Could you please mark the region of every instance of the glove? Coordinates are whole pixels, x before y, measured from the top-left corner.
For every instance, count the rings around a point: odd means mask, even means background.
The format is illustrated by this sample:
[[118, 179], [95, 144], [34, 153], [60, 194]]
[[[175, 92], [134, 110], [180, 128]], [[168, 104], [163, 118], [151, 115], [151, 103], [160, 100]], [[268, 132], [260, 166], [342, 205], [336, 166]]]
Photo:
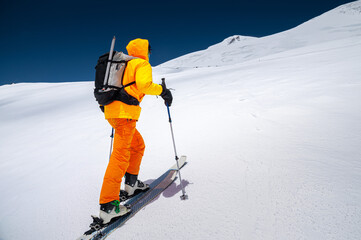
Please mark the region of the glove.
[[164, 100], [165, 105], [170, 107], [172, 103], [173, 98], [170, 90], [166, 88], [165, 83], [164, 85], [162, 84], [163, 89], [161, 94], [160, 95]]

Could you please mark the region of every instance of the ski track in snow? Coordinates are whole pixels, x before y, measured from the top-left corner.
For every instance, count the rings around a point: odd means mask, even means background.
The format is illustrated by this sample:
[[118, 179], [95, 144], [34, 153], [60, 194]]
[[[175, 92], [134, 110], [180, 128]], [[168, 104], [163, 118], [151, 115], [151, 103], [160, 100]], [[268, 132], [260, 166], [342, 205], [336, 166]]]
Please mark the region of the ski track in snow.
[[[342, 38], [338, 35], [329, 41], [312, 41], [307, 37], [308, 44], [255, 58], [224, 66], [201, 68], [186, 68], [172, 69], [160, 66], [154, 68], [154, 80], [160, 82], [161, 77], [165, 77], [169, 87], [173, 88], [174, 103], [171, 110], [178, 155], [188, 155], [189, 164], [181, 170], [189, 201], [179, 200], [181, 193], [178, 180], [159, 197], [139, 212], [122, 227], [111, 234], [107, 239], [319, 239], [361, 239], [361, 123], [361, 67], [361, 36], [360, 31]], [[91, 221], [90, 214], [98, 214], [98, 198], [104, 172], [108, 161], [111, 130], [97, 106], [92, 95], [93, 82], [75, 83], [46, 83], [5, 85], [0, 87], [0, 191], [3, 196], [0, 201], [0, 239], [75, 239], [86, 230]], [[149, 182], [156, 178], [175, 160], [166, 109], [161, 98], [147, 96], [142, 103], [142, 114], [137, 126], [147, 145], [140, 175], [141, 179]], [[351, 4], [353, 10], [343, 6], [308, 22], [323, 28], [326, 17], [345, 12], [354, 18], [359, 16], [357, 10], [361, 0]], [[293, 29], [292, 36], [302, 36], [305, 26]], [[256, 38], [236, 38], [232, 44], [242, 41], [251, 44]]]

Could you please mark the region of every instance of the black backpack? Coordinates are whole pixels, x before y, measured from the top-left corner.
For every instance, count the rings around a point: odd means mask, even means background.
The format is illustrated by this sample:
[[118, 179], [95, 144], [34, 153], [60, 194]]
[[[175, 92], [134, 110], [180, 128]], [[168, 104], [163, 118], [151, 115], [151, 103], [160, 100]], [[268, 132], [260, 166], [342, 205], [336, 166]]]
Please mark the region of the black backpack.
[[[123, 80], [124, 72], [126, 68], [128, 61], [137, 58], [135, 57], [129, 56], [121, 52], [113, 51], [112, 60], [109, 60], [109, 53], [104, 54], [99, 57], [97, 64], [95, 67], [96, 70], [94, 96], [101, 107], [109, 104], [116, 100], [124, 103], [130, 105], [139, 105], [139, 101], [134, 97], [130, 95], [126, 92], [124, 88], [136, 83], [134, 81], [123, 86]], [[106, 71], [108, 62], [110, 64], [109, 73], [107, 79], [105, 79]]]

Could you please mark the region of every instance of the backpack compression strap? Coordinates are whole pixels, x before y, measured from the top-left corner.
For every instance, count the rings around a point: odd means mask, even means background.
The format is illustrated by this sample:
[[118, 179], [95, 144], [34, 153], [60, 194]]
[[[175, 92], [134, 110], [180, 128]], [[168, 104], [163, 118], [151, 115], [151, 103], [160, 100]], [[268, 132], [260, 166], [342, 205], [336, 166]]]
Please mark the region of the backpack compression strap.
[[109, 85], [104, 86], [106, 87], [114, 88], [120, 90], [124, 88], [132, 85], [136, 83], [134, 80], [133, 82], [131, 82], [121, 87], [120, 87]]

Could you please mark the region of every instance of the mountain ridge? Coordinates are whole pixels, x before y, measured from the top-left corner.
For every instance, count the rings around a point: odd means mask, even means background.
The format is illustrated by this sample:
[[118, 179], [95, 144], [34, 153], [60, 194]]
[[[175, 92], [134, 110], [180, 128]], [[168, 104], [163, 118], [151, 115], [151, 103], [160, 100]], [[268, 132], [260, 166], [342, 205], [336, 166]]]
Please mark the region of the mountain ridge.
[[156, 66], [162, 68], [192, 68], [229, 65], [263, 57], [272, 54], [319, 43], [341, 39], [361, 35], [361, 0], [342, 5], [309, 20], [291, 29], [278, 33], [260, 38], [240, 35], [234, 35], [226, 38], [221, 42], [211, 46], [206, 49], [187, 54]]

